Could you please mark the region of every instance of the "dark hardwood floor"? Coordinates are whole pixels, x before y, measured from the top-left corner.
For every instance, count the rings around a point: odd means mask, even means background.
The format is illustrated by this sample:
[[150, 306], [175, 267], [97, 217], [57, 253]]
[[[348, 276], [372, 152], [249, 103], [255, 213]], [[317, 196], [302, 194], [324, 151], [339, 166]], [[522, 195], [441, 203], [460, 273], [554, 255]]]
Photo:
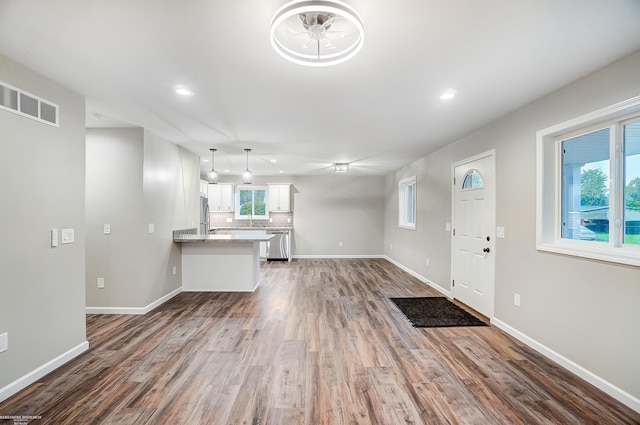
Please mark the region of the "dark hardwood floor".
[[381, 424], [640, 424], [640, 415], [493, 327], [414, 329], [388, 297], [436, 296], [440, 294], [383, 259], [367, 260], [297, 260], [290, 263], [272, 262], [262, 265], [263, 283], [255, 293], [183, 293], [144, 316], [88, 315], [89, 351], [1, 404], [0, 414], [41, 416], [29, 424], [310, 424]]

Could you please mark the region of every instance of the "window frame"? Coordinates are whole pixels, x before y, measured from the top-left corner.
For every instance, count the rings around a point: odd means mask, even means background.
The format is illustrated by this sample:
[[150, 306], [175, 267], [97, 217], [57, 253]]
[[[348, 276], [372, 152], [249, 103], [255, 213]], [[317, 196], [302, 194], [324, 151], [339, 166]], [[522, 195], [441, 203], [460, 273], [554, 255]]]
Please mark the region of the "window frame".
[[[417, 180], [415, 175], [410, 177], [403, 179], [398, 182], [398, 197], [399, 201], [398, 220], [398, 226], [404, 229], [415, 230], [417, 221], [416, 212], [417, 214]], [[413, 220], [409, 222], [407, 215], [407, 209], [409, 208], [408, 201], [409, 201], [408, 192], [409, 187], [413, 187], [411, 194], [411, 202], [412, 216]]]
[[[640, 266], [640, 246], [623, 243], [624, 227], [623, 215], [625, 204], [622, 194], [624, 187], [624, 170], [622, 132], [622, 125], [630, 120], [640, 118], [640, 95], [624, 101], [539, 131], [536, 135], [537, 152], [536, 159], [537, 178], [536, 187], [536, 246], [537, 250], [599, 260], [609, 262]], [[562, 238], [562, 141], [604, 128], [610, 128], [610, 203], [609, 207], [610, 227], [610, 237], [608, 242], [582, 240]], [[620, 225], [616, 222], [621, 219]]]

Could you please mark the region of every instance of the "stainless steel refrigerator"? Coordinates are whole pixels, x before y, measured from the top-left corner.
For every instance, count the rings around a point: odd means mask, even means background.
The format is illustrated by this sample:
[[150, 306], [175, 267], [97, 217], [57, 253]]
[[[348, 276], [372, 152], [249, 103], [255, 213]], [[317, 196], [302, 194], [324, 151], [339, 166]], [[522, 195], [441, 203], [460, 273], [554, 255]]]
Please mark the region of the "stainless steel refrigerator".
[[208, 234], [210, 229], [209, 213], [208, 198], [200, 196], [200, 217], [199, 230], [199, 234]]

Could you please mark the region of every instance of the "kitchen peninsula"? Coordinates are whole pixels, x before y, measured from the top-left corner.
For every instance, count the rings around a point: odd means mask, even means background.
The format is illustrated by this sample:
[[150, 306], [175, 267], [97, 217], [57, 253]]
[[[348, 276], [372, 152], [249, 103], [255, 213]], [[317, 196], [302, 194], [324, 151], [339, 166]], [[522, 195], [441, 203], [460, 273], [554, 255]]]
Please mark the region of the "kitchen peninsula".
[[273, 236], [264, 234], [238, 235], [202, 234], [190, 234], [186, 231], [174, 231], [174, 243], [180, 243], [182, 252], [182, 289], [186, 292], [253, 292], [260, 283], [260, 243], [269, 241]]

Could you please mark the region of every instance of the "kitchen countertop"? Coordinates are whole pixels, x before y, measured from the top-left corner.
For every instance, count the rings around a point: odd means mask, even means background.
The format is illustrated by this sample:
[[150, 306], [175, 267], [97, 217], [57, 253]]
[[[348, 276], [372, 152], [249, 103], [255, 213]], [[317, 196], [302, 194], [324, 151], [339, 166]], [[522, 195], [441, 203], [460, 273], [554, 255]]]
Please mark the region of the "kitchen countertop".
[[198, 242], [265, 242], [270, 240], [275, 235], [222, 235], [210, 234], [206, 235], [196, 234], [184, 234], [174, 238], [173, 241], [177, 243]]
[[267, 230], [265, 231], [274, 230], [278, 231], [289, 230], [293, 230], [293, 227], [275, 227], [271, 226], [249, 227], [245, 227], [232, 226], [228, 227], [217, 227], [211, 228], [211, 231], [220, 230]]

